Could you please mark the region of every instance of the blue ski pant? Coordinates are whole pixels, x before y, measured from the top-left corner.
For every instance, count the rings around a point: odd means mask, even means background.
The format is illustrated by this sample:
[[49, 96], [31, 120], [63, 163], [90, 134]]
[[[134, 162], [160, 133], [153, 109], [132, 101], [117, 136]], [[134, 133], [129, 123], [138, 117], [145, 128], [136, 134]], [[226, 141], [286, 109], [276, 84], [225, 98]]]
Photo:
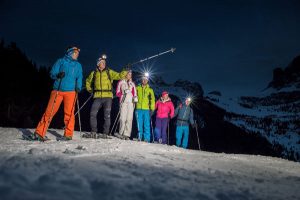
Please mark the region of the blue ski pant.
[[167, 133], [166, 133], [169, 120], [169, 118], [158, 118], [157, 116], [156, 120], [155, 135], [155, 141], [159, 141], [157, 140], [162, 139], [162, 142], [163, 144], [167, 144]]
[[137, 121], [138, 131], [138, 136], [141, 141], [144, 137], [144, 141], [149, 142], [150, 142], [150, 111], [148, 110], [143, 110], [137, 109], [135, 112]]
[[[183, 148], [187, 148], [188, 144], [189, 132], [189, 126], [177, 126], [176, 129], [176, 146], [180, 147], [182, 146]], [[182, 139], [183, 137], [183, 141]]]

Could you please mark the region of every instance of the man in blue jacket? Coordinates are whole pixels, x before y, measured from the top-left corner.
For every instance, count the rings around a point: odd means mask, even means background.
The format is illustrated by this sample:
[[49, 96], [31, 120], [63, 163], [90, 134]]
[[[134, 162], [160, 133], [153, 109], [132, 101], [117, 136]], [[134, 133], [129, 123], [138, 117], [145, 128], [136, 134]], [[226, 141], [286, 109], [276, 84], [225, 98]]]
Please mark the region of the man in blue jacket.
[[82, 68], [81, 64], [77, 60], [79, 55], [80, 49], [75, 47], [68, 48], [64, 57], [57, 60], [53, 66], [50, 72], [50, 76], [54, 81], [53, 89], [51, 93], [49, 101], [45, 112], [37, 126], [35, 133], [30, 136], [32, 140], [37, 140], [44, 141], [46, 140], [45, 136], [48, 128], [53, 116], [55, 115], [59, 108], [62, 101], [64, 105], [64, 117], [65, 129], [64, 136], [61, 140], [70, 140], [72, 139], [75, 123], [74, 109], [75, 106], [77, 93], [81, 91], [82, 85]]
[[181, 103], [176, 109], [175, 112], [174, 117], [177, 116], [176, 127], [176, 146], [180, 147], [187, 148], [188, 144], [189, 132], [189, 122], [193, 127], [195, 126], [193, 112], [192, 108], [190, 106], [191, 102], [191, 98], [187, 98], [184, 104]]

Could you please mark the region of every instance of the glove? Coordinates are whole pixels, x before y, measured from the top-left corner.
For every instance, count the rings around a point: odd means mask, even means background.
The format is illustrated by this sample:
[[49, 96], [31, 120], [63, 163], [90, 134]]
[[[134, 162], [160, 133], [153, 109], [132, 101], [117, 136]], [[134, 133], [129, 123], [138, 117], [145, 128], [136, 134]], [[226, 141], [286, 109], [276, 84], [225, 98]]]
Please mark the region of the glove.
[[138, 97], [136, 95], [133, 99], [133, 102], [136, 103], [138, 102]]
[[60, 79], [64, 78], [65, 74], [65, 72], [60, 72], [55, 76], [59, 79]]
[[130, 92], [129, 88], [128, 90], [127, 88], [124, 92], [127, 94]]
[[75, 88], [75, 90], [78, 94], [81, 90], [79, 88]]
[[195, 122], [193, 125], [192, 123], [192, 127], [195, 129], [197, 126]]

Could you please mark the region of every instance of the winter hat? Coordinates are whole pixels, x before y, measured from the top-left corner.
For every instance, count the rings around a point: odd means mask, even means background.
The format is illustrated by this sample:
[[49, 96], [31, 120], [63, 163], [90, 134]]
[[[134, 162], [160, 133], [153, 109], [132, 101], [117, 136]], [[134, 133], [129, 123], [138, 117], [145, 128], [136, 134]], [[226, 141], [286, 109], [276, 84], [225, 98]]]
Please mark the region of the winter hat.
[[70, 56], [74, 53], [73, 52], [77, 50], [79, 53], [80, 51], [81, 50], [77, 47], [73, 46], [74, 47], [68, 47], [66, 53], [66, 54]]
[[168, 92], [167, 91], [163, 91], [162, 94], [162, 96], [164, 96], [168, 94]]
[[102, 54], [98, 59], [97, 62], [97, 64], [98, 66], [101, 60], [105, 60], [105, 62], [107, 58], [106, 54]]
[[148, 81], [149, 79], [149, 77], [145, 76], [144, 77], [143, 75], [142, 80], [144, 79]]

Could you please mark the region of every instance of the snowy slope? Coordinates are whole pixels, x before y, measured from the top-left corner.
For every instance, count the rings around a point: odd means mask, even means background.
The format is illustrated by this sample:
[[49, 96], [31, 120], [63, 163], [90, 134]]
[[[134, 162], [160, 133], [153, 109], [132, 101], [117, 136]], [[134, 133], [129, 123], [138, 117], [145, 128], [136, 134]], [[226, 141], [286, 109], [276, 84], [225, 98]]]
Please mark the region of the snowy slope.
[[299, 127], [300, 119], [300, 89], [294, 86], [291, 86], [282, 88], [279, 90], [273, 88], [269, 88], [261, 92], [254, 96], [242, 97], [231, 97], [219, 96], [212, 94], [206, 96], [206, 99], [218, 106], [226, 110], [228, 113], [225, 120], [226, 120], [242, 128], [250, 133], [259, 134], [267, 139], [270, 143], [274, 145], [274, 148], [281, 148], [283, 151], [283, 157], [294, 159], [300, 161], [300, 125]]
[[115, 138], [108, 140], [81, 139], [77, 131], [73, 140], [66, 142], [57, 142], [54, 135], [62, 134], [62, 130], [56, 130], [50, 129], [48, 135], [52, 140], [45, 143], [24, 141], [20, 139], [22, 134], [33, 130], [9, 128], [0, 128], [0, 199], [129, 199], [216, 199], [220, 200], [235, 199], [300, 199], [300, 164], [298, 163], [276, 158], [257, 156], [220, 154], [183, 149], [172, 146], [120, 140]]

